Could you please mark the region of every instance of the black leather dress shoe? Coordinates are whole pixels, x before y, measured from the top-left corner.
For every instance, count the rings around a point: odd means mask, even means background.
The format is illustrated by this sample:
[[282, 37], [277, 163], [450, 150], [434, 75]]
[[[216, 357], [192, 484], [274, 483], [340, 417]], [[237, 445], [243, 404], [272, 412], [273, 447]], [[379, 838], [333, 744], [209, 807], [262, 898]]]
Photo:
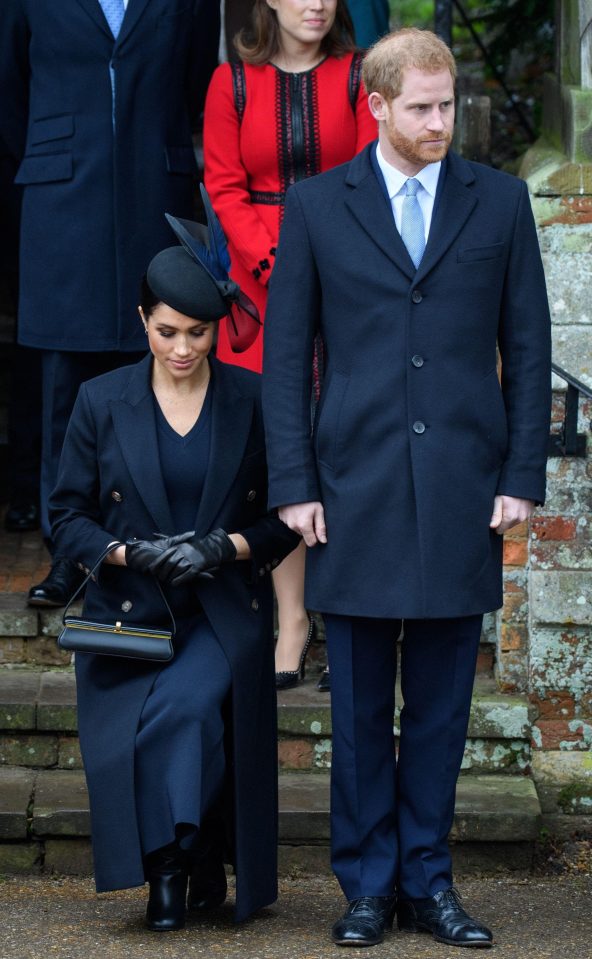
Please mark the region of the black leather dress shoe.
[[363, 897], [351, 901], [343, 917], [336, 922], [332, 929], [332, 939], [334, 943], [343, 946], [361, 947], [376, 945], [384, 940], [384, 932], [392, 928], [395, 911], [395, 897]]
[[5, 530], [11, 532], [20, 532], [33, 531], [38, 529], [40, 525], [39, 506], [33, 502], [10, 505], [5, 515], [4, 524]]
[[28, 604], [32, 606], [53, 607], [65, 606], [70, 598], [83, 581], [84, 575], [71, 560], [64, 558], [56, 558], [46, 578], [40, 583], [30, 588], [28, 596]]
[[149, 898], [146, 913], [145, 925], [153, 931], [163, 932], [181, 929], [185, 924], [185, 902], [188, 878], [188, 864], [186, 855], [175, 843], [158, 850], [146, 857], [146, 874], [150, 887]]
[[401, 900], [397, 903], [398, 926], [400, 930], [408, 932], [430, 932], [435, 940], [449, 945], [482, 948], [491, 946], [494, 939], [490, 930], [469, 916], [463, 908], [457, 891], [451, 888], [437, 894], [433, 897], [423, 899]]

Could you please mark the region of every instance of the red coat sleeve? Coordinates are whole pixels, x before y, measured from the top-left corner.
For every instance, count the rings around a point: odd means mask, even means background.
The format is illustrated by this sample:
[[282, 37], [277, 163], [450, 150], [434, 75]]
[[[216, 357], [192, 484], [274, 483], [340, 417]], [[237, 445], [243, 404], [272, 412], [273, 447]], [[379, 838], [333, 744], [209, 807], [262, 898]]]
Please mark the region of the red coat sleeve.
[[[240, 145], [240, 126], [234, 102], [232, 76], [229, 64], [222, 64], [215, 71], [207, 94], [204, 121], [204, 145], [205, 185], [228, 240], [232, 243], [243, 264], [263, 286], [267, 285], [275, 254], [275, 245], [272, 237], [250, 200], [248, 185], [248, 174], [241, 160]], [[270, 264], [267, 268], [261, 269], [261, 262]]]

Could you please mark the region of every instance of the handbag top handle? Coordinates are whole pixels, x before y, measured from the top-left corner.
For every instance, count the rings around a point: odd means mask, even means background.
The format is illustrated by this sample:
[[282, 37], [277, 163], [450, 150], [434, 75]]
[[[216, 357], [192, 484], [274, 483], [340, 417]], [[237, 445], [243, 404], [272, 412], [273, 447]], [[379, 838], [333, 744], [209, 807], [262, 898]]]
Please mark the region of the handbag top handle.
[[[119, 542], [112, 542], [103, 549], [95, 563], [68, 601], [64, 609], [62, 617], [62, 625], [66, 626], [66, 618], [69, 608], [82, 591], [88, 582], [95, 573], [106, 557], [110, 552], [122, 544]], [[175, 619], [169, 604], [159, 581], [153, 577], [154, 582], [158, 589], [171, 621], [172, 627], [172, 635], [174, 638], [176, 631], [176, 624]]]

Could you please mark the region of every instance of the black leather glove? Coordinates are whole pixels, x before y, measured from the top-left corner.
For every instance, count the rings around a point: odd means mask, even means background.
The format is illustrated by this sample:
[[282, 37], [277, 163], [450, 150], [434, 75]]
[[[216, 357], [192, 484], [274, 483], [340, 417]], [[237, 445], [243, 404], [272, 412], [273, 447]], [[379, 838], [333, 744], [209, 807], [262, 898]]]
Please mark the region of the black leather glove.
[[159, 577], [157, 571], [158, 563], [166, 551], [184, 542], [194, 539], [195, 533], [191, 531], [171, 538], [157, 533], [153, 541], [143, 540], [128, 541], [125, 546], [125, 555], [126, 565], [130, 568], [143, 573], [151, 573]]
[[182, 541], [164, 551], [155, 562], [153, 570], [160, 580], [174, 586], [185, 585], [225, 562], [233, 561], [236, 557], [236, 548], [225, 531], [218, 528], [201, 539], [195, 539], [191, 542]]

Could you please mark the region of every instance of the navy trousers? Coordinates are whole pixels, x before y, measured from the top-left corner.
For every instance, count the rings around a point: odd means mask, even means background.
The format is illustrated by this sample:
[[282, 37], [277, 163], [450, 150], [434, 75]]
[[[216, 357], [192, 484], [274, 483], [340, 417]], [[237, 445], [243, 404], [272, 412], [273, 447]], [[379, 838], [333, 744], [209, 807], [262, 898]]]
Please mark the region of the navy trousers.
[[56, 484], [60, 457], [68, 422], [81, 384], [87, 380], [121, 366], [135, 363], [143, 357], [145, 353], [42, 351], [42, 399], [40, 513], [42, 532], [51, 552], [51, 534], [48, 516], [48, 499]]
[[[333, 738], [331, 792], [332, 867], [347, 899], [398, 894], [401, 898], [426, 898], [452, 886], [451, 861], [447, 839], [453, 821], [456, 783], [463, 757], [482, 622], [482, 615], [452, 619], [416, 620], [390, 620], [324, 615], [330, 671]], [[403, 626], [401, 677], [404, 706], [401, 714], [399, 752], [396, 758], [393, 728], [396, 669], [396, 642]]]

